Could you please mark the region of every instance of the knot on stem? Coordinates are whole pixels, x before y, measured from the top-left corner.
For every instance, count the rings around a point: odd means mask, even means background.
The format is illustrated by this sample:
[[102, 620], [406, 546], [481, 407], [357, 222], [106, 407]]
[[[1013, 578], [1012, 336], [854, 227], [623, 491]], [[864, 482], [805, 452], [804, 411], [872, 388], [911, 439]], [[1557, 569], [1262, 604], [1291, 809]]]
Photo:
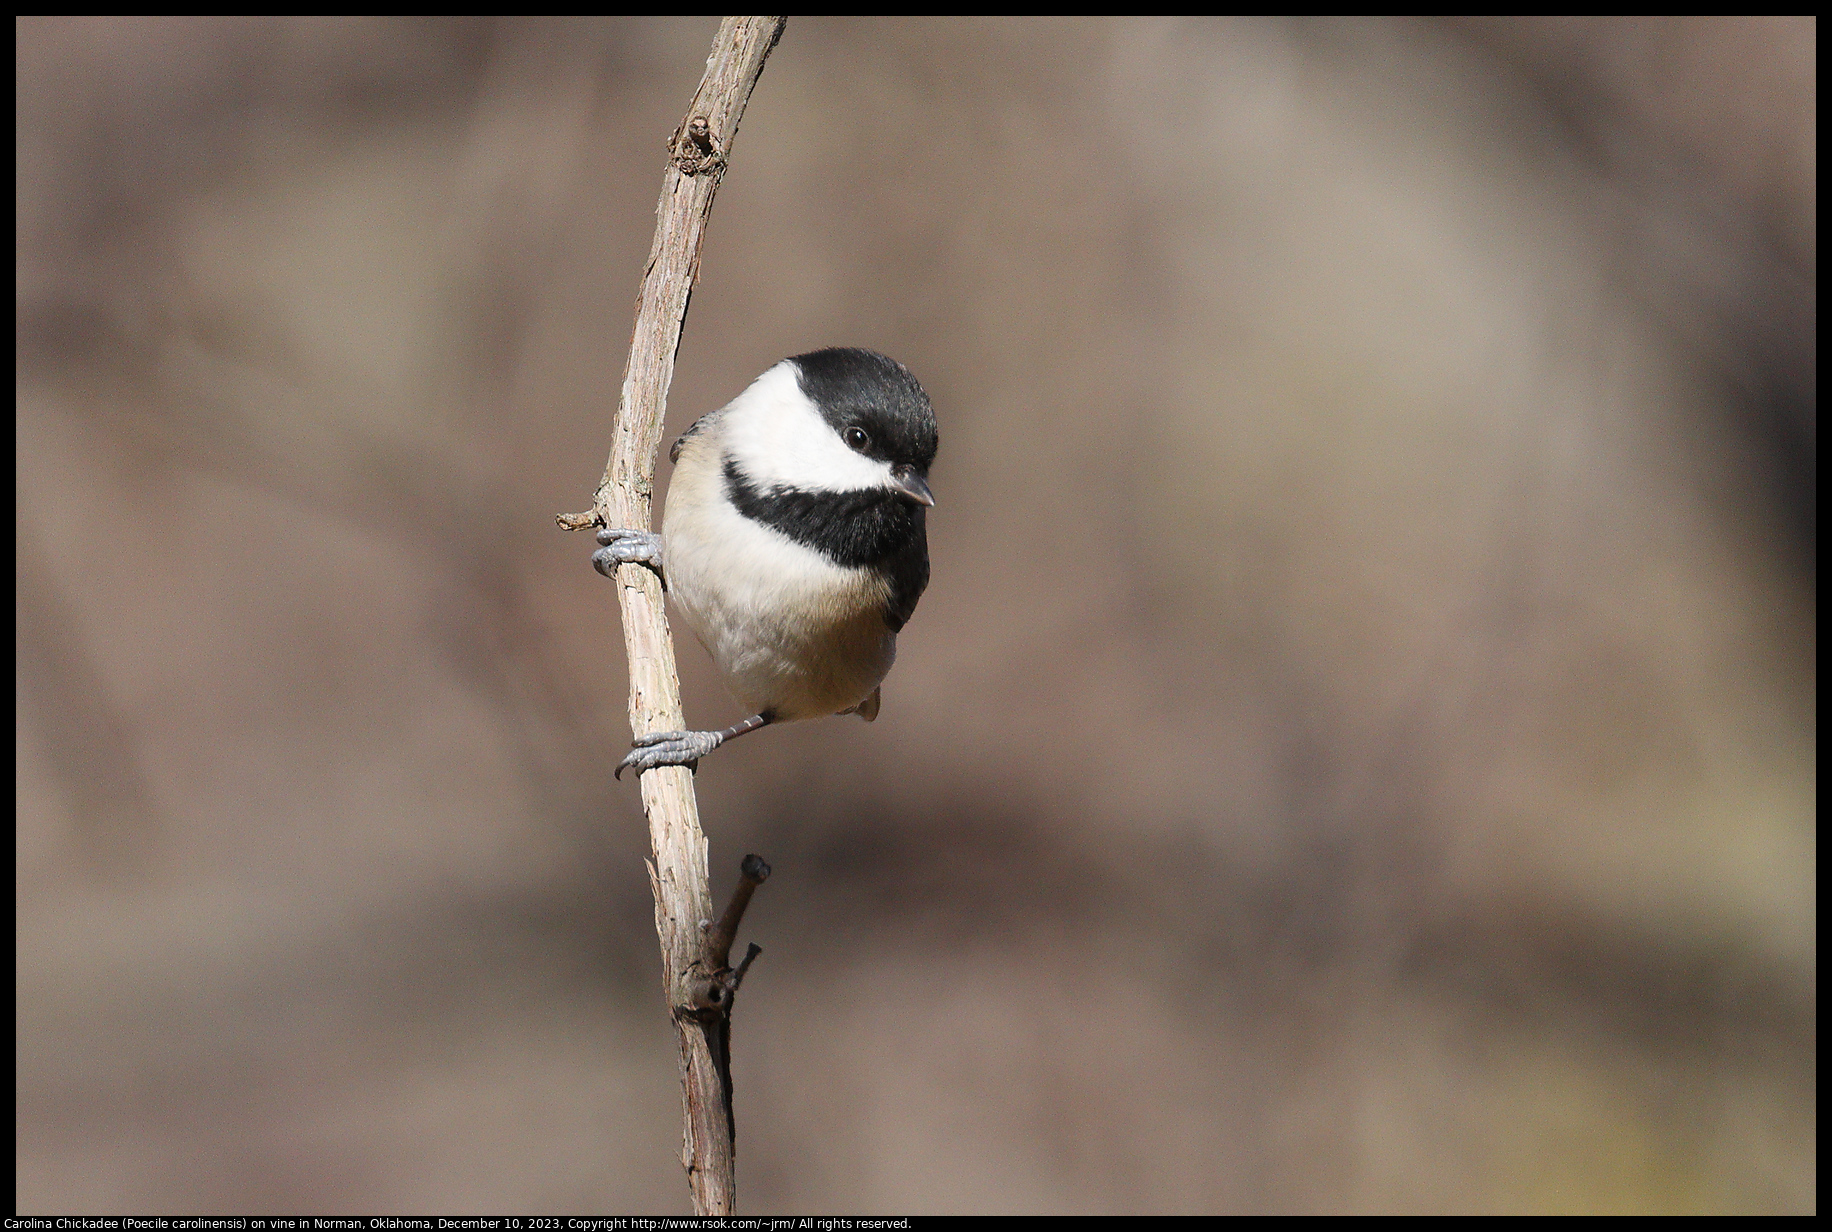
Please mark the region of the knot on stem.
[[728, 1017], [737, 990], [750, 966], [763, 949], [751, 942], [745, 956], [734, 969], [730, 962], [730, 953], [737, 931], [754, 892], [770, 875], [771, 869], [768, 863], [755, 854], [747, 854], [741, 864], [740, 879], [725, 910], [717, 922], [704, 922], [700, 957], [687, 971], [687, 1004], [680, 1006], [677, 1012], [703, 1022]]
[[683, 175], [694, 176], [722, 168], [725, 162], [725, 156], [712, 135], [710, 122], [705, 115], [694, 115], [677, 134], [672, 143], [673, 164]]

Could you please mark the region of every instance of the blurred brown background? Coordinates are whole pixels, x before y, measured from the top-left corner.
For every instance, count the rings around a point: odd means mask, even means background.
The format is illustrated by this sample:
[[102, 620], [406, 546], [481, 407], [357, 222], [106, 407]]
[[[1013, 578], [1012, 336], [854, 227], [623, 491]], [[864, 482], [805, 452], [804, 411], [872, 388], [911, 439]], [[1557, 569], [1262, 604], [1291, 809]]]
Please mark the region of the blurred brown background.
[[[1815, 22], [1811, 19], [909, 21], [795, 18], [759, 85], [718, 202], [671, 400], [671, 430], [725, 401], [777, 357], [829, 344], [870, 345], [908, 363], [939, 407], [933, 578], [873, 727], [845, 719], [772, 731], [719, 753], [698, 779], [720, 897], [751, 849], [775, 865], [744, 932], [765, 946], [735, 1021], [741, 1205], [757, 1212], [1806, 1212], [1815, 1209]], [[21, 1212], [612, 1213], [682, 1210], [675, 1044], [660, 998], [637, 791], [609, 774], [629, 739], [615, 601], [553, 514], [584, 508], [600, 471], [668, 137], [698, 79], [715, 20], [55, 19], [18, 21], [18, 566], [17, 1199]], [[740, 717], [691, 641], [680, 648], [689, 717], [707, 727]]]

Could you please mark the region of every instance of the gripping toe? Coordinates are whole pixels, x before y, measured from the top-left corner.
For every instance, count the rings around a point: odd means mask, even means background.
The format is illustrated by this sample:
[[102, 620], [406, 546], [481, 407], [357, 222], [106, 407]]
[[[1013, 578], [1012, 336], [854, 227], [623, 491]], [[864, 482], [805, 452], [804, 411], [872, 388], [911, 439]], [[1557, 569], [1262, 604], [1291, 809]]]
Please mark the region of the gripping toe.
[[671, 731], [645, 734], [634, 739], [632, 751], [615, 768], [614, 777], [620, 779], [624, 769], [634, 769], [638, 774], [662, 766], [679, 765], [695, 769], [700, 758], [724, 741], [721, 732]]
[[602, 546], [591, 555], [594, 566], [605, 577], [614, 577], [618, 566], [631, 563], [644, 565], [662, 576], [662, 544], [660, 536], [650, 531], [619, 528], [602, 528], [596, 537]]

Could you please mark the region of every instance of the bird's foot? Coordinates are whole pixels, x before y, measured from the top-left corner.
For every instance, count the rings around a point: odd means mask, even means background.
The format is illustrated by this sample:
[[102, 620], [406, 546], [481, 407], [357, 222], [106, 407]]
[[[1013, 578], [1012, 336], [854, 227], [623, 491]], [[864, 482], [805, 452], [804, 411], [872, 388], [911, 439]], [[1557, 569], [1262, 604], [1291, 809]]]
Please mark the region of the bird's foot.
[[662, 540], [660, 535], [650, 531], [607, 527], [597, 531], [597, 540], [602, 546], [592, 556], [594, 567], [606, 577], [614, 578], [617, 567], [622, 564], [640, 564], [653, 570], [665, 581], [662, 564]]
[[662, 766], [682, 765], [695, 768], [699, 759], [727, 740], [727, 733], [707, 731], [671, 731], [646, 734], [633, 741], [634, 749], [620, 762], [613, 775], [620, 779], [623, 769], [634, 769], [639, 773]]

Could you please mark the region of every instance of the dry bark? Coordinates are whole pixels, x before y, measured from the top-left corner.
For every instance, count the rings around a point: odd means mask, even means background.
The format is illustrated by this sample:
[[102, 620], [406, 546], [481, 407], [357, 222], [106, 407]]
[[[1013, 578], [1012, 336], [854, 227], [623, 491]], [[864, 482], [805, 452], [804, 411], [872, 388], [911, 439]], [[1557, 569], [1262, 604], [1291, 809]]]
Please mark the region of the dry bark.
[[[674, 362], [710, 212], [744, 108], [787, 19], [783, 17], [728, 17], [722, 20], [701, 84], [671, 142], [654, 239], [636, 306], [636, 318], [607, 467], [589, 513], [559, 516], [561, 526], [649, 528], [656, 458]], [[743, 972], [728, 968], [729, 929], [719, 928], [724, 949], [716, 954], [700, 924], [713, 918], [707, 871], [707, 844], [699, 824], [691, 770], [681, 766], [645, 771], [639, 779], [651, 845], [650, 876], [664, 966], [664, 986], [680, 1035], [684, 1125], [683, 1158], [697, 1214], [729, 1214], [734, 1208], [734, 1140], [726, 1049], [731, 997]], [[657, 574], [642, 565], [623, 565], [615, 575], [629, 665], [629, 716], [633, 734], [685, 728], [672, 642]], [[743, 899], [769, 869], [747, 858]]]

